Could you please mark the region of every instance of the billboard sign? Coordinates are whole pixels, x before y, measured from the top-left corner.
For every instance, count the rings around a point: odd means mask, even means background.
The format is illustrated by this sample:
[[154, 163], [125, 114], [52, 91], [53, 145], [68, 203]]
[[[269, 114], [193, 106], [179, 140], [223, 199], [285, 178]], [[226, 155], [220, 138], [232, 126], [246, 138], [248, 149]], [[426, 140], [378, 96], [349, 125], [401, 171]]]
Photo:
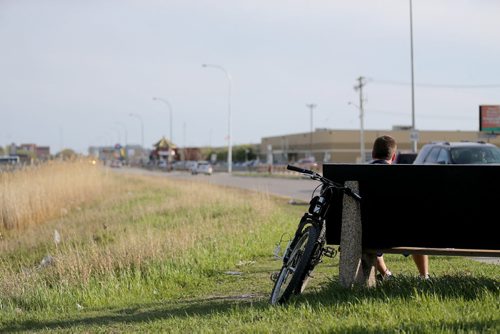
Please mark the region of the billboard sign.
[[500, 133], [500, 105], [480, 105], [479, 108], [479, 117], [480, 131], [485, 132], [496, 133]]

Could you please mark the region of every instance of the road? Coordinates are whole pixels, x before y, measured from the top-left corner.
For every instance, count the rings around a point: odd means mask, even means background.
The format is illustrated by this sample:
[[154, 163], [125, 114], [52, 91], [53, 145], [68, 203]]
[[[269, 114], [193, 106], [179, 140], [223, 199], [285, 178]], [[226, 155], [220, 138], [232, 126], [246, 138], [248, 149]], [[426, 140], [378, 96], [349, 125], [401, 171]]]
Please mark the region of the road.
[[240, 188], [267, 193], [284, 197], [297, 201], [303, 202], [307, 202], [311, 199], [311, 195], [313, 191], [320, 183], [308, 179], [292, 178], [264, 177], [243, 176], [233, 175], [226, 173], [215, 173], [211, 176], [203, 175], [192, 175], [186, 172], [175, 171], [167, 173], [160, 171], [152, 171], [136, 168], [124, 168], [115, 170], [119, 172], [134, 173], [138, 174], [162, 176], [174, 179], [188, 180], [198, 182], [203, 182], [236, 188]]

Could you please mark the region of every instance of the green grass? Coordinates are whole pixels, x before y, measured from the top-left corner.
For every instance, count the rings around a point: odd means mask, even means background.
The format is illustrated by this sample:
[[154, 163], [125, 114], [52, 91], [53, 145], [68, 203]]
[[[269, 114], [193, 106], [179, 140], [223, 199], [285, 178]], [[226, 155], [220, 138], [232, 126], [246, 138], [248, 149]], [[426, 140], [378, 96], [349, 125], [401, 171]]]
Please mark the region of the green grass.
[[[9, 232], [3, 241], [13, 245], [0, 255], [0, 332], [34, 331], [39, 332], [131, 332], [260, 333], [316, 332], [363, 333], [468, 332], [495, 333], [500, 332], [500, 267], [458, 257], [430, 257], [430, 264], [433, 280], [418, 281], [412, 259], [394, 255], [385, 255], [386, 261], [398, 278], [371, 289], [344, 289], [338, 285], [338, 259], [327, 259], [318, 266], [315, 276], [303, 295], [293, 299], [287, 306], [272, 307], [267, 302], [272, 286], [269, 275], [280, 268], [280, 262], [273, 259], [272, 254], [275, 245], [283, 232], [292, 232], [305, 207], [287, 205], [283, 199], [267, 199], [251, 193], [184, 182], [160, 181], [146, 178], [130, 179], [122, 176], [119, 180], [122, 186], [105, 201], [74, 212], [60, 220], [48, 222], [33, 232], [38, 238], [25, 243], [33, 247], [33, 254], [24, 246], [23, 231]], [[39, 259], [46, 254], [54, 255], [55, 265], [38, 268]], [[61, 231], [63, 242], [56, 247], [50, 237], [55, 227]]]

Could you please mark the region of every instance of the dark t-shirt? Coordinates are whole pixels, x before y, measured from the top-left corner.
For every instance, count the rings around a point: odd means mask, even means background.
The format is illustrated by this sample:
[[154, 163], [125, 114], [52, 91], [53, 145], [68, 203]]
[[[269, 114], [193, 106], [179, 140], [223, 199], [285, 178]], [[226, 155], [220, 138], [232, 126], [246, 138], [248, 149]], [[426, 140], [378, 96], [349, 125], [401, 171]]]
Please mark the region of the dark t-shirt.
[[388, 165], [389, 164], [386, 160], [380, 159], [374, 159], [376, 160], [372, 160], [369, 164], [384, 164]]

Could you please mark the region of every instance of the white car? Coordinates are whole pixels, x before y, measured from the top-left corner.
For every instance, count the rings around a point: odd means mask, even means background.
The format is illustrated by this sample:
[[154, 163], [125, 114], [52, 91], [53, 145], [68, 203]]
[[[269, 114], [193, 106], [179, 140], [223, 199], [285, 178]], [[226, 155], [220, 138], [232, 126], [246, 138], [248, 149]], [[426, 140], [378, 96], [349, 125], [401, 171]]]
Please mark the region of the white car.
[[211, 164], [207, 161], [199, 161], [192, 167], [191, 172], [194, 176], [195, 175], [199, 173], [202, 174], [208, 175], [212, 175], [213, 171], [213, 168]]

